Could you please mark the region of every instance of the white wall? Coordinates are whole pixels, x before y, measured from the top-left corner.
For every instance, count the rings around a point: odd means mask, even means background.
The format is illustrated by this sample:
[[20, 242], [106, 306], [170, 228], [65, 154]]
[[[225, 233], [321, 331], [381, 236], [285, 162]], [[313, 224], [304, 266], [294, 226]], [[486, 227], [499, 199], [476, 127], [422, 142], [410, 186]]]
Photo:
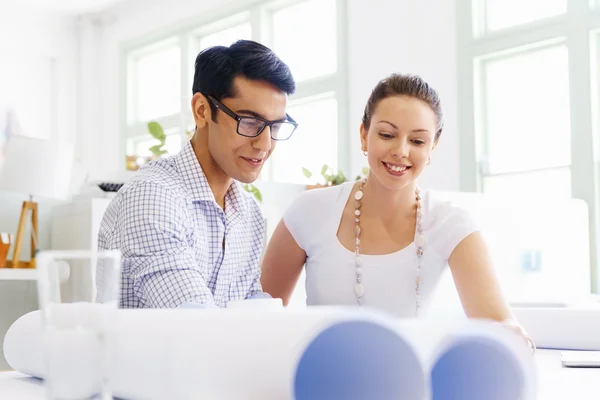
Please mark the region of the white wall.
[[[41, 60], [51, 59], [53, 63], [53, 72], [54, 104], [52, 126], [40, 126], [38, 132], [26, 132], [27, 135], [45, 137], [72, 142], [77, 141], [77, 116], [78, 112], [77, 85], [77, 28], [74, 18], [46, 13], [28, 11], [2, 2], [0, 6], [0, 74], [3, 73], [1, 59], [14, 60], [35, 63]], [[23, 197], [0, 192], [0, 230], [15, 232]], [[41, 221], [40, 241], [43, 246], [49, 244], [49, 234], [46, 221], [44, 203], [40, 203]], [[36, 108], [44, 108], [49, 106], [35, 97], [39, 93], [28, 93], [31, 98], [31, 114], [35, 116]]]
[[[350, 175], [357, 173], [365, 161], [360, 149], [358, 129], [364, 106], [370, 91], [377, 81], [392, 72], [414, 73], [422, 75], [438, 90], [442, 98], [445, 113], [446, 127], [429, 171], [423, 176], [422, 186], [455, 191], [459, 188], [457, 119], [456, 48], [455, 38], [454, 1], [444, 0], [424, 0], [420, 1], [404, 0], [348, 0], [348, 5], [349, 119], [351, 142], [351, 161], [355, 170]], [[121, 97], [120, 54], [123, 43], [157, 31], [173, 29], [210, 13], [222, 15], [224, 9], [241, 6], [255, 2], [251, 0], [229, 0], [218, 2], [205, 2], [193, 0], [152, 0], [141, 3], [137, 1], [127, 2], [104, 13], [104, 26], [102, 30], [100, 43], [94, 43], [89, 48], [99, 48], [97, 61], [102, 64], [101, 106], [95, 109], [100, 110], [102, 117], [95, 128], [86, 129], [86, 146], [89, 153], [103, 154], [97, 160], [95, 168], [105, 170], [116, 170], [123, 167], [124, 140], [121, 136]], [[89, 98], [99, 94], [95, 92], [85, 96], [85, 104]]]
[[[53, 92], [52, 119], [51, 126], [39, 126], [36, 132], [24, 132], [30, 136], [43, 137], [71, 142], [76, 142], [78, 133], [77, 124], [78, 105], [77, 90], [77, 65], [78, 61], [77, 42], [77, 29], [75, 19], [63, 16], [28, 11], [0, 2], [0, 74], [3, 74], [2, 59], [27, 63], [37, 63], [41, 60], [52, 60]], [[22, 203], [26, 196], [0, 192], [0, 231], [15, 232]], [[46, 248], [49, 243], [48, 221], [51, 204], [40, 200], [40, 244]], [[40, 93], [27, 93], [30, 98], [30, 112], [33, 118], [38, 110], [48, 108], [48, 103], [40, 99]], [[40, 63], [40, 68], [44, 68], [45, 64]]]
[[354, 165], [364, 164], [364, 157], [360, 151], [360, 143], [358, 139], [358, 129], [366, 101], [371, 90], [380, 79], [393, 72], [418, 74], [430, 83], [440, 94], [445, 115], [445, 128], [428, 169], [421, 178], [421, 185], [425, 187], [448, 190], [459, 190], [459, 171], [457, 119], [457, 74], [455, 0], [348, 0], [349, 36], [349, 81], [350, 121], [351, 133], [356, 139], [352, 140]]
[[[47, 127], [38, 127], [41, 131], [38, 136], [46, 136], [49, 129], [53, 131], [50, 137], [70, 141], [74, 140], [76, 132], [75, 118], [77, 106], [76, 92], [77, 88], [77, 41], [75, 19], [59, 15], [24, 10], [14, 5], [3, 2], [0, 5], [0, 60], [5, 59], [22, 60], [33, 63], [43, 58], [51, 58], [54, 62], [54, 85], [56, 105], [55, 126]], [[31, 114], [36, 113], [36, 93], [30, 93], [32, 101], [31, 106]], [[32, 132], [27, 133], [31, 135], [37, 135]], [[0, 62], [0, 74], [2, 69]]]
[[[2, 60], [9, 62], [21, 61], [34, 64], [42, 60], [52, 60], [54, 81], [54, 107], [50, 126], [39, 126], [38, 132], [27, 132], [28, 135], [45, 137], [73, 142], [77, 140], [78, 131], [76, 122], [77, 108], [77, 40], [75, 19], [47, 13], [37, 13], [17, 8], [14, 4], [0, 3], [0, 74], [3, 73]], [[2, 355], [1, 346], [6, 329], [19, 316], [37, 307], [35, 283], [31, 282], [0, 282], [0, 370], [7, 368]], [[0, 231], [16, 233], [23, 195], [0, 192]], [[54, 202], [39, 201], [39, 210], [40, 246], [47, 249], [50, 244], [49, 219]], [[27, 94], [31, 99], [31, 112], [33, 116], [42, 108], [49, 106], [38, 98], [39, 93], [32, 92]], [[29, 240], [25, 240], [23, 252], [29, 253]]]
[[[0, 74], [4, 73], [1, 60], [26, 64], [32, 63], [31, 73], [36, 73], [36, 67], [43, 69], [49, 64], [43, 62], [51, 59], [52, 73], [47, 75], [45, 70], [39, 72], [45, 76], [52, 76], [53, 100], [50, 126], [39, 126], [37, 131], [24, 133], [28, 135], [72, 142], [77, 140], [77, 61], [77, 30], [74, 18], [46, 13], [28, 11], [2, 2], [0, 6]], [[17, 226], [18, 218], [24, 196], [0, 192], [0, 231], [14, 232]], [[32, 91], [26, 95], [30, 98], [30, 114], [45, 111], [49, 105], [44, 94]], [[47, 246], [49, 242], [49, 231], [46, 227], [48, 209], [43, 201], [40, 204], [40, 236], [41, 246]], [[28, 117], [21, 115], [21, 119]]]

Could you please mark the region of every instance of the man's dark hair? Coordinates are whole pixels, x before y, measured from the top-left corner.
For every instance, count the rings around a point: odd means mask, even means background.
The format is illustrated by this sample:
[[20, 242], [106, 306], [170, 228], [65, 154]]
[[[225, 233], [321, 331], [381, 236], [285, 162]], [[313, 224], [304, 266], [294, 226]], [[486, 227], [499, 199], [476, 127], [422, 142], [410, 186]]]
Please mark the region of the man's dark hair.
[[[235, 96], [233, 81], [236, 76], [242, 76], [251, 80], [260, 80], [268, 82], [288, 95], [294, 94], [295, 88], [295, 82], [288, 66], [282, 61], [277, 56], [271, 49], [259, 43], [248, 40], [238, 40], [229, 47], [223, 46], [215, 46], [205, 49], [198, 54], [195, 63], [195, 72], [192, 90], [194, 94], [199, 92], [205, 95], [209, 95], [219, 100]], [[214, 120], [216, 111], [215, 105], [209, 102]]]

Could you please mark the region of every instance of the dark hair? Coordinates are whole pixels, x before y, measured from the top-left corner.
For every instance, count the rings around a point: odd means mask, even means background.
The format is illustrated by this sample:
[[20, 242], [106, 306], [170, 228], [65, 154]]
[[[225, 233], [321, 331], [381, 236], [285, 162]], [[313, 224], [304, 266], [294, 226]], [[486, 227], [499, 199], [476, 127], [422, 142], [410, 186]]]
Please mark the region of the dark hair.
[[414, 75], [392, 74], [379, 82], [372, 91], [365, 108], [362, 120], [364, 126], [367, 130], [370, 125], [372, 116], [378, 103], [385, 98], [392, 96], [407, 96], [418, 99], [428, 104], [437, 116], [438, 122], [438, 128], [435, 134], [436, 141], [442, 133], [443, 125], [443, 114], [440, 100], [436, 91], [426, 82], [421, 77]]
[[[295, 93], [295, 82], [288, 66], [282, 61], [277, 56], [271, 49], [259, 43], [248, 40], [238, 40], [230, 46], [215, 46], [205, 49], [198, 54], [195, 63], [195, 72], [192, 90], [194, 94], [199, 92], [205, 95], [209, 95], [219, 100], [235, 96], [233, 81], [236, 76], [241, 76], [253, 80], [262, 80], [270, 83], [288, 95]], [[209, 101], [214, 120], [216, 110], [215, 106]]]

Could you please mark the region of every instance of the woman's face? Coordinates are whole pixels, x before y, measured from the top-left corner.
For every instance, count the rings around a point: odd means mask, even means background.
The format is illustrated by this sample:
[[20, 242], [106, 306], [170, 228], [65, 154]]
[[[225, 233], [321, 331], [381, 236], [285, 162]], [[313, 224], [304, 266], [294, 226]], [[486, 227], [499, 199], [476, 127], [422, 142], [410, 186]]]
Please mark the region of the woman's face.
[[400, 189], [414, 183], [425, 167], [429, 162], [432, 152], [437, 143], [435, 136], [438, 125], [437, 115], [427, 103], [415, 98], [407, 96], [390, 96], [379, 101], [372, 116], [369, 128], [361, 124], [361, 142], [363, 151], [367, 151], [371, 177], [375, 177], [382, 185], [391, 190]]

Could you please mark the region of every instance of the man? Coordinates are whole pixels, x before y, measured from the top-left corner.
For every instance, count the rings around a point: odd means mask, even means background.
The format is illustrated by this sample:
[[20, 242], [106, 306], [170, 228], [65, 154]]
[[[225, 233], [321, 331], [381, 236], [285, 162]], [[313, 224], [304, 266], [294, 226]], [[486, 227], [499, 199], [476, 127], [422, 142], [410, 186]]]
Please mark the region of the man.
[[[122, 254], [122, 290], [120, 306], [124, 308], [146, 308], [191, 306], [224, 307], [230, 301], [262, 296], [259, 259], [262, 253], [264, 234], [264, 222], [258, 205], [237, 181], [247, 183], [254, 182], [275, 147], [276, 141], [288, 139], [298, 125], [286, 113], [287, 97], [295, 91], [295, 83], [288, 67], [270, 49], [256, 42], [241, 40], [228, 47], [218, 46], [204, 50], [197, 56], [191, 105], [196, 127], [193, 137], [177, 155], [146, 164], [119, 192], [106, 211], [99, 233], [99, 249], [119, 249]], [[102, 282], [98, 282], [100, 295]]]

